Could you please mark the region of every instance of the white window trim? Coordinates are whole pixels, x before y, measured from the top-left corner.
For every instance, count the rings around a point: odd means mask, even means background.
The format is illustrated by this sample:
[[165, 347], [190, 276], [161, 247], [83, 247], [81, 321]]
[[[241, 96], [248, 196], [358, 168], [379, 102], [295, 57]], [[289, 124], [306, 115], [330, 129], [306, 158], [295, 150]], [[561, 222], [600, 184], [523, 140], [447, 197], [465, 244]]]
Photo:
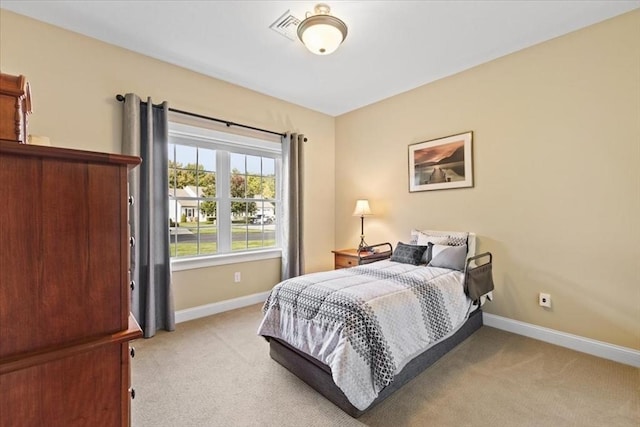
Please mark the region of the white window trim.
[[259, 249], [238, 253], [219, 254], [207, 256], [173, 258], [171, 258], [171, 271], [180, 271], [239, 263], [243, 263], [262, 260], [280, 258], [282, 257], [282, 248], [270, 248], [266, 249]]
[[[214, 144], [230, 151], [242, 154], [255, 154], [255, 150], [277, 154], [276, 163], [276, 170], [280, 171], [276, 176], [276, 187], [280, 189], [282, 147], [281, 143], [247, 136], [223, 132], [211, 129], [169, 121], [169, 134], [175, 143], [185, 145], [193, 145], [193, 139]], [[193, 269], [278, 258], [282, 258], [282, 247], [254, 249], [241, 252], [216, 254], [175, 258], [170, 259], [172, 271], [181, 271]], [[230, 173], [227, 164], [222, 165], [218, 154], [216, 168], [218, 173]], [[281, 244], [278, 236], [281, 234], [281, 221], [278, 221], [276, 227], [276, 243]], [[219, 226], [218, 231], [219, 238], [224, 235], [223, 230]], [[275, 201], [282, 207], [280, 193]]]
[[282, 147], [280, 143], [250, 137], [242, 135], [221, 132], [215, 130], [197, 127], [174, 122], [170, 122], [169, 127], [169, 135], [180, 141], [181, 137], [187, 140], [179, 143], [186, 145], [190, 145], [188, 140], [196, 140], [225, 146], [231, 151], [240, 153], [244, 153], [243, 147], [256, 150], [265, 151], [280, 155], [282, 152]]

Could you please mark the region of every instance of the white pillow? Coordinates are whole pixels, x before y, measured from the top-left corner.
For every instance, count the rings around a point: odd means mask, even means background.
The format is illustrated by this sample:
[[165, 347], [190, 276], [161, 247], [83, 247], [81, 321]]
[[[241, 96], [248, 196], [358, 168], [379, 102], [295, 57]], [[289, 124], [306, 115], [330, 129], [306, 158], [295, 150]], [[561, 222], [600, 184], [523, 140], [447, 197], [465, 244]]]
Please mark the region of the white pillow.
[[423, 235], [430, 237], [443, 237], [449, 239], [446, 243], [447, 245], [456, 246], [467, 244], [468, 242], [469, 233], [467, 232], [444, 231], [432, 230], [424, 230], [412, 229], [410, 243], [413, 244], [417, 244], [418, 238]]
[[449, 240], [448, 236], [432, 236], [422, 233], [418, 233], [417, 245], [421, 245], [425, 246], [429, 243], [441, 245], [449, 245]]
[[411, 232], [411, 240], [410, 240], [412, 244], [417, 244], [418, 239], [422, 236], [431, 237], [435, 237], [448, 238], [449, 236], [447, 232], [434, 231], [430, 230], [422, 230], [412, 229]]

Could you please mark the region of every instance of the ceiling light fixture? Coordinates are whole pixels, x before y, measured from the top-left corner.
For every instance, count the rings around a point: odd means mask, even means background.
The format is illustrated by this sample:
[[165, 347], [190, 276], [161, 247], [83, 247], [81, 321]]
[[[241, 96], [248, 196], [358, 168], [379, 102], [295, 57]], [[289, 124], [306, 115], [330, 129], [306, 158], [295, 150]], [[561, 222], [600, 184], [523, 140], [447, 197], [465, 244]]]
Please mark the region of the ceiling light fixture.
[[297, 31], [298, 36], [308, 50], [317, 55], [327, 55], [335, 51], [345, 39], [347, 35], [347, 26], [342, 20], [330, 15], [330, 8], [327, 4], [320, 3], [315, 6], [314, 10], [315, 14], [310, 16], [308, 11], [307, 16], [299, 25]]

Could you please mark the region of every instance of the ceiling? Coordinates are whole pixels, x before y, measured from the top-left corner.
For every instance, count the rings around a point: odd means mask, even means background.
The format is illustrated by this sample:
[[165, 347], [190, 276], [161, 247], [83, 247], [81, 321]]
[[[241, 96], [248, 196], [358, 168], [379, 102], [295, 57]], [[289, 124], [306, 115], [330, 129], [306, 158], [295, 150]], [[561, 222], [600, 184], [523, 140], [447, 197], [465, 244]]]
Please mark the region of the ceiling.
[[268, 28], [287, 11], [301, 20], [314, 9], [315, 1], [112, 1], [87, 0], [67, 1], [20, 1], [0, 0], [0, 7], [174, 64], [333, 116], [339, 115], [516, 51], [640, 7], [640, 1], [555, 0], [467, 1], [327, 1], [332, 13], [348, 25], [348, 36], [337, 52], [327, 56], [317, 56], [307, 51], [299, 40], [291, 40]]

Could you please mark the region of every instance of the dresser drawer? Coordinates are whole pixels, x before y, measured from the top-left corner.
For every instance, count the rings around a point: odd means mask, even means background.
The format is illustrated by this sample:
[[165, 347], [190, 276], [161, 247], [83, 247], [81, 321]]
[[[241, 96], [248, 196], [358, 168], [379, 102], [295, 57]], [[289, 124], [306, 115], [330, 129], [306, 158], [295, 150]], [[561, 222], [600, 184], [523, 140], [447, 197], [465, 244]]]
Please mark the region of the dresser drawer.
[[[123, 197], [115, 183], [119, 182], [124, 167], [77, 161], [59, 161], [54, 159], [24, 156], [0, 155], [0, 180], [3, 186], [3, 195], [10, 201], [0, 216], [1, 254], [11, 254], [0, 262], [0, 358], [14, 356], [19, 354], [126, 329], [129, 311], [123, 263], [129, 259], [123, 249], [125, 217], [121, 216]], [[24, 206], [33, 206], [34, 212], [24, 216]], [[38, 248], [36, 257], [33, 248]]]
[[353, 255], [335, 254], [335, 269], [342, 268], [346, 268], [353, 267], [358, 265], [358, 257]]
[[121, 344], [98, 344], [94, 350], [73, 354], [73, 348], [69, 349], [71, 355], [0, 375], [1, 390], [0, 395], [0, 426], [18, 426], [29, 427], [52, 426], [78, 427], [91, 426], [116, 427], [125, 426], [122, 421], [125, 417], [121, 399]]

